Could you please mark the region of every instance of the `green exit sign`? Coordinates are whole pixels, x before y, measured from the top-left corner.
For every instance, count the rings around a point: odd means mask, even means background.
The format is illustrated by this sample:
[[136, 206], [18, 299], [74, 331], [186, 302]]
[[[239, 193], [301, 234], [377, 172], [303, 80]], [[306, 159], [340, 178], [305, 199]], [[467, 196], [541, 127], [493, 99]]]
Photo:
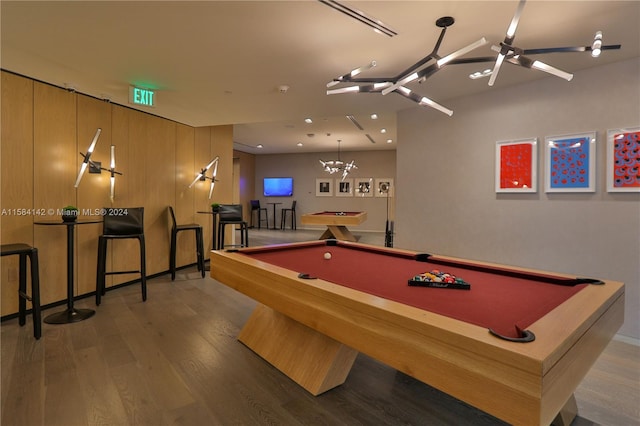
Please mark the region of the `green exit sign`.
[[129, 102], [133, 104], [151, 107], [154, 107], [156, 104], [156, 100], [155, 91], [148, 89], [130, 86], [129, 91]]

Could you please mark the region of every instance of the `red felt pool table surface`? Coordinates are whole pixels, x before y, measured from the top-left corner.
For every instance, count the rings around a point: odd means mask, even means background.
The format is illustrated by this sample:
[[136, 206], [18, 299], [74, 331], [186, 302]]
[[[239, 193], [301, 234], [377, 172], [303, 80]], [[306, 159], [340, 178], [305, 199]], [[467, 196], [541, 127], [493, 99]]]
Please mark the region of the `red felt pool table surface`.
[[[549, 279], [575, 279], [564, 275], [434, 255], [425, 262], [416, 260], [417, 252], [331, 240], [211, 252], [211, 277], [260, 302], [240, 333], [239, 340], [312, 394], [317, 395], [342, 384], [346, 379], [359, 351], [512, 424], [569, 424], [576, 413], [574, 391], [621, 325], [624, 317], [624, 283], [606, 280], [600, 285], [559, 286], [545, 282]], [[436, 267], [459, 276], [471, 284], [471, 290], [409, 287], [407, 281], [415, 275]], [[488, 332], [487, 328], [496, 328], [509, 335], [517, 326], [526, 328], [536, 335], [534, 342], [522, 343], [501, 339]], [[331, 252], [332, 259], [324, 260], [324, 252]], [[300, 272], [317, 278], [301, 279]], [[516, 273], [503, 277], [505, 269]]]
[[[406, 254], [390, 256], [388, 250], [372, 248], [355, 249], [351, 246], [339, 243], [334, 246], [317, 243], [295, 248], [267, 249], [247, 252], [246, 255], [262, 261], [381, 297], [491, 329], [502, 335], [515, 338], [519, 337], [516, 327], [523, 330], [589, 284], [581, 284], [574, 286], [551, 284], [544, 281], [545, 275], [528, 273], [502, 274], [506, 269], [495, 268], [479, 271], [466, 261], [455, 265], [438, 263], [438, 257], [432, 257], [430, 261], [416, 261], [414, 255]], [[414, 276], [434, 269], [453, 274], [471, 284], [471, 290], [460, 290], [409, 286], [408, 281]], [[331, 253], [331, 260], [324, 259], [324, 253]]]

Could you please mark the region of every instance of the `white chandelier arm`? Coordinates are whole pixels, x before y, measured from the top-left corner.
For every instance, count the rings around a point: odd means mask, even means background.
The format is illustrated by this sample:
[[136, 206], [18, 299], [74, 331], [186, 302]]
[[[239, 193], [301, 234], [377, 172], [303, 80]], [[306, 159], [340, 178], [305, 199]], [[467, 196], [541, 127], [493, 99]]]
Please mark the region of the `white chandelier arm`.
[[368, 64], [353, 70], [348, 73], [338, 77], [326, 84], [328, 88], [336, 85], [344, 81], [349, 81], [349, 80], [362, 72], [372, 68], [377, 65], [375, 59]]
[[76, 188], [78, 187], [85, 171], [88, 165], [90, 157], [94, 150], [99, 137], [101, 133], [101, 128], [98, 128], [87, 151], [86, 155], [81, 153], [84, 157], [83, 162], [75, 183], [74, 186]]

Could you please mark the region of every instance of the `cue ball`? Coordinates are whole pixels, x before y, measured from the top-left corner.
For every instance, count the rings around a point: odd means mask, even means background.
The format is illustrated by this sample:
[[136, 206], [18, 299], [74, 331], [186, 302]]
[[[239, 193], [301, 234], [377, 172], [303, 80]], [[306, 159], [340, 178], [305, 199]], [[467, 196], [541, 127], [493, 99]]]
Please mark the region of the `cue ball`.
[[331, 259], [332, 256], [330, 252], [325, 252], [324, 255], [324, 259], [328, 259], [327, 260]]

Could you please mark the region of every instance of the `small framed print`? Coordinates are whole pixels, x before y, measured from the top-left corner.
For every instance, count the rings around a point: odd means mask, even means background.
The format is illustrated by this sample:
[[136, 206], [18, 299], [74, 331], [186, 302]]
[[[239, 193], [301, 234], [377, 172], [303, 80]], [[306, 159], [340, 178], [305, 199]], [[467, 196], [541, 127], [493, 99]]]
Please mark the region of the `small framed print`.
[[375, 188], [374, 195], [377, 197], [381, 197], [385, 198], [389, 197], [393, 197], [393, 190], [394, 186], [393, 183], [393, 179], [389, 178], [375, 178]]
[[338, 197], [352, 197], [354, 192], [353, 187], [353, 178], [345, 178], [344, 180], [340, 179], [335, 179], [335, 189], [336, 187], [335, 195]]
[[607, 135], [607, 192], [640, 192], [640, 127], [624, 128], [608, 130]]
[[327, 197], [333, 195], [333, 179], [328, 179], [320, 178], [316, 180], [316, 196], [322, 196]]
[[595, 182], [596, 132], [561, 136], [545, 137], [545, 192], [595, 192]]
[[519, 139], [521, 140], [500, 141], [496, 142], [495, 192], [500, 193], [533, 193], [537, 192], [537, 138]]
[[356, 196], [365, 197], [373, 197], [373, 190], [374, 192], [373, 183], [373, 178], [355, 178], [355, 185], [354, 190]]

